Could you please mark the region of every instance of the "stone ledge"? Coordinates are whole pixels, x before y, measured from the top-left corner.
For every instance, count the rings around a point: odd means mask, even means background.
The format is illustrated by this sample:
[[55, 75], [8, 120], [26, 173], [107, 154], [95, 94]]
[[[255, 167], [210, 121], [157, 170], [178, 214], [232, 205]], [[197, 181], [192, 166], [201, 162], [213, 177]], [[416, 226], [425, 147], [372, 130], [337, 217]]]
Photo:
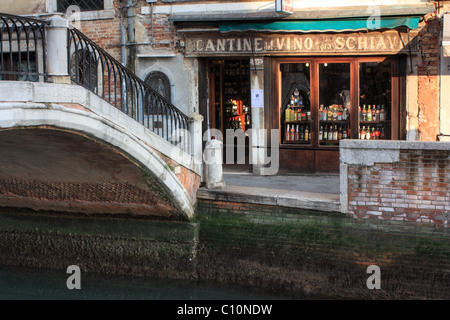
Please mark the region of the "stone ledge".
[[197, 198], [205, 200], [225, 201], [257, 204], [286, 207], [333, 212], [340, 212], [339, 195], [318, 193], [297, 191], [288, 191], [271, 189], [236, 186], [227, 186], [226, 189], [217, 189], [211, 190], [203, 188], [198, 188]]
[[365, 140], [350, 139], [346, 140], [340, 140], [340, 149], [378, 149], [401, 150], [409, 149], [416, 150], [450, 150], [450, 142], [438, 141], [414, 141], [392, 140]]
[[372, 166], [376, 163], [393, 163], [399, 161], [400, 154], [400, 150], [431, 150], [446, 151], [450, 150], [450, 142], [434, 142], [412, 141], [386, 140], [376, 140], [372, 141], [358, 140], [340, 140], [340, 160], [341, 164], [352, 164], [368, 166]]

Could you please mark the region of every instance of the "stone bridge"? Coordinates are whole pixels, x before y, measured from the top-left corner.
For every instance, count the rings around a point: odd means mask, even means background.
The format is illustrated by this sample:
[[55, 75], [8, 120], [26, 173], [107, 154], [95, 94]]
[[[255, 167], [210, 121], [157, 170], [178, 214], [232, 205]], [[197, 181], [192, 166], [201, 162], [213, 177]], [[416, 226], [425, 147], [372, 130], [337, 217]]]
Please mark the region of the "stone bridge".
[[184, 219], [193, 217], [197, 189], [200, 183], [201, 166], [189, 155], [152, 132], [93, 93], [78, 85], [30, 82], [0, 81], [0, 205], [6, 207], [26, 207], [36, 210], [64, 211], [93, 214], [98, 213], [130, 214], [175, 219]]
[[[190, 117], [186, 134], [177, 136], [178, 140], [185, 140], [190, 148], [185, 148], [145, 126], [110, 100], [103, 98], [97, 83], [94, 91], [83, 83], [76, 83], [77, 78], [68, 74], [67, 54], [61, 54], [61, 40], [49, 33], [43, 46], [47, 46], [47, 64], [44, 69], [50, 71], [45, 75], [52, 81], [9, 81], [4, 78], [0, 83], [0, 206], [10, 208], [25, 208], [36, 211], [69, 212], [93, 215], [102, 214], [141, 216], [175, 220], [190, 220], [194, 215], [197, 189], [201, 180], [201, 116]], [[142, 85], [137, 79], [124, 77], [122, 81], [136, 85]], [[67, 28], [60, 28], [60, 39], [67, 39]], [[150, 106], [134, 106], [134, 110], [141, 110]], [[164, 117], [168, 119], [173, 108], [165, 113]], [[125, 90], [135, 90], [127, 87], [120, 92], [123, 96]], [[105, 75], [98, 78], [105, 82]], [[143, 91], [146, 98], [150, 93]]]

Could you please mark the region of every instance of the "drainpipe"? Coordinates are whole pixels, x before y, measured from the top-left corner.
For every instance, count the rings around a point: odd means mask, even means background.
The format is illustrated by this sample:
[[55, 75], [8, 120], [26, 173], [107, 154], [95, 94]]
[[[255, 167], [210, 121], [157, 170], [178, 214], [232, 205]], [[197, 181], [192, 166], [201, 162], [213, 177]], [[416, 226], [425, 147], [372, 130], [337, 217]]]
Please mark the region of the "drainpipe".
[[125, 31], [123, 15], [122, 13], [121, 18], [121, 49], [122, 65], [125, 66], [126, 66], [126, 49], [125, 35]]
[[[135, 39], [134, 16], [134, 7], [137, 3], [137, 1], [136, 0], [133, 4], [133, 0], [127, 0], [127, 5], [123, 8], [126, 8], [127, 14], [127, 20], [128, 30], [127, 37], [128, 35], [128, 40], [127, 44], [133, 44], [135, 43]], [[128, 53], [126, 66], [134, 73], [135, 73], [136, 46], [132, 45], [128, 47]], [[126, 43], [125, 45], [122, 47], [125, 47]]]
[[153, 2], [151, 2], [151, 43], [153, 46], [154, 42], [154, 34], [153, 19]]
[[134, 29], [134, 12], [133, 7], [134, 5], [132, 0], [127, 0], [127, 12], [128, 32], [128, 37], [129, 43], [133, 43], [135, 42]]

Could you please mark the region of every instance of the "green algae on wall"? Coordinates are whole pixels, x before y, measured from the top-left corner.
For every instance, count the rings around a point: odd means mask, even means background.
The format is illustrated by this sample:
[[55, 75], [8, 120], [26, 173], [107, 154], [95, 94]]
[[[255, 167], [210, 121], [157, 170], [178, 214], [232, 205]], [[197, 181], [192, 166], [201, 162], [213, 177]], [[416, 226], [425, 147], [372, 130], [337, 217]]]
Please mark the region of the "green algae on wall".
[[[437, 228], [399, 221], [357, 220], [338, 213], [330, 213], [256, 205], [242, 206], [235, 210], [221, 208], [219, 213], [217, 205], [199, 201], [196, 222], [161, 221], [130, 217], [90, 216], [50, 213], [21, 213], [3, 207], [0, 213], [0, 264], [40, 268], [64, 269], [73, 264], [79, 265], [83, 272], [111, 274], [123, 274], [159, 278], [210, 280], [253, 287], [259, 287], [295, 297], [324, 297], [350, 299], [424, 299], [431, 298], [450, 299], [450, 254], [449, 229]], [[369, 290], [366, 284], [368, 278], [367, 269], [369, 265], [378, 265], [381, 271], [381, 290]]]
[[132, 274], [138, 276], [178, 278], [195, 278], [194, 260], [197, 242], [197, 225], [193, 223], [160, 221], [144, 219], [119, 218], [115, 217], [98, 217], [57, 214], [46, 214], [7, 212], [3, 209], [0, 215], [0, 264], [27, 267], [65, 270], [70, 265], [78, 265], [83, 272], [111, 274]]
[[[241, 205], [238, 210], [224, 208], [224, 204], [199, 203], [200, 218], [199, 253], [198, 272], [202, 277], [244, 283], [260, 283], [270, 289], [290, 291], [294, 294], [305, 293], [331, 297], [379, 299], [406, 298], [450, 298], [450, 252], [449, 229], [433, 227], [399, 221], [366, 220], [362, 221], [341, 214], [310, 211], [292, 208], [273, 207], [257, 205]], [[381, 268], [382, 290], [369, 290], [366, 285], [368, 276], [366, 268], [371, 265], [377, 265]], [[216, 268], [213, 273], [204, 266], [212, 263], [213, 258], [216, 262]]]

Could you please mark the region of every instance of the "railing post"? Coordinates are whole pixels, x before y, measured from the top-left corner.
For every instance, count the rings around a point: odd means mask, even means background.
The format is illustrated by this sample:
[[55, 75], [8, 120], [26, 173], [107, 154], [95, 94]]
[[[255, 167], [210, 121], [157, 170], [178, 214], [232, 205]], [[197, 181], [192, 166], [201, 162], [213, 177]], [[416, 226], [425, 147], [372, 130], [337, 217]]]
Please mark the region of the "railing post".
[[202, 149], [203, 139], [202, 130], [202, 126], [203, 116], [197, 113], [190, 114], [189, 123], [189, 130], [191, 138], [191, 148], [190, 153], [193, 157], [197, 164], [201, 165], [203, 161]]
[[68, 71], [68, 29], [69, 25], [68, 20], [56, 15], [49, 18], [50, 26], [48, 27], [47, 38], [47, 59], [46, 63], [47, 67], [47, 71], [49, 78], [49, 82], [58, 83], [70, 83], [70, 77]]

